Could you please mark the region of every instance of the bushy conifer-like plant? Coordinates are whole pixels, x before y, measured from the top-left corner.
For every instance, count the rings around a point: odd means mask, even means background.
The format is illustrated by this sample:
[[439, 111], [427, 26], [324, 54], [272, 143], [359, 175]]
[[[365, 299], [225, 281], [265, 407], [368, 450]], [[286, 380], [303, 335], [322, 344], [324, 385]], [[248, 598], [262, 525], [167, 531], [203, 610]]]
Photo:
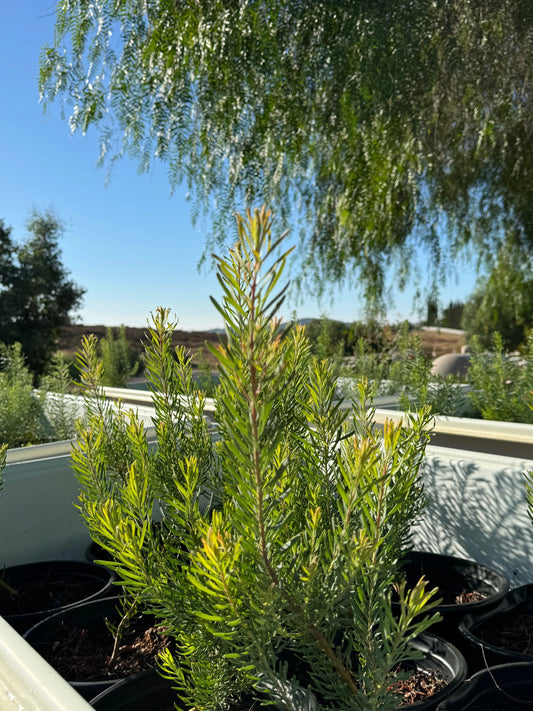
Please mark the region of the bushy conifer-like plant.
[[42, 419], [43, 415], [41, 403], [34, 396], [34, 391], [33, 377], [26, 364], [20, 343], [16, 343], [10, 346], [0, 344], [0, 444], [6, 444], [10, 447], [17, 447], [35, 443], [40, 441], [42, 437]]
[[59, 352], [53, 356], [48, 374], [41, 378], [39, 390], [47, 422], [45, 429], [45, 438], [51, 440], [55, 439], [64, 440], [74, 438], [76, 430], [76, 420], [80, 417], [79, 404], [76, 397], [72, 397], [73, 382], [67, 361], [64, 355]]
[[533, 411], [530, 406], [531, 398], [531, 386], [533, 379], [533, 330], [528, 337], [526, 351], [521, 355], [505, 353], [501, 335], [495, 331], [492, 340], [492, 350], [487, 352], [480, 341], [475, 336], [472, 341], [472, 354], [469, 370], [469, 375], [473, 388], [469, 398], [484, 419], [528, 423], [533, 424]]
[[139, 359], [127, 340], [125, 326], [121, 325], [118, 330], [116, 338], [112, 328], [108, 328], [105, 337], [100, 340], [100, 349], [103, 366], [103, 381], [104, 385], [122, 388], [126, 386], [130, 378], [138, 372], [140, 365]]
[[[399, 702], [392, 687], [400, 663], [418, 657], [410, 642], [439, 616], [429, 614], [434, 604], [423, 580], [409, 591], [401, 580], [400, 563], [410, 545], [410, 528], [425, 503], [419, 474], [428, 435], [429, 413], [409, 414], [407, 426], [386, 425], [383, 432], [376, 429], [364, 382], [351, 413], [344, 412], [334, 400], [335, 378], [329, 363], [313, 358], [302, 328], [282, 330], [276, 317], [286, 289], [278, 286], [288, 253], [277, 254], [283, 240], [271, 241], [271, 215], [265, 209], [237, 217], [239, 239], [226, 258], [218, 260], [218, 276], [223, 292], [222, 302], [214, 302], [226, 324], [227, 344], [213, 349], [219, 360], [220, 384], [216, 392], [216, 431], [211, 433], [203, 413], [204, 397], [194, 386], [189, 362], [182, 348], [172, 352], [169, 313], [160, 308], [153, 317], [146, 349], [146, 365], [154, 396], [156, 442], [152, 445], [134, 413], [114, 410], [101, 393], [102, 370], [94, 338], [85, 340], [80, 362], [88, 403], [88, 421], [80, 429], [72, 461], [82, 486], [79, 506], [94, 539], [114, 556], [109, 565], [118, 572], [127, 591], [158, 618], [176, 645], [161, 658], [162, 671], [176, 682], [180, 709], [238, 709], [241, 696], [247, 692], [291, 711], [395, 709]], [[393, 593], [401, 602], [401, 613], [395, 617], [390, 608]], [[164, 514], [160, 531], [152, 524], [155, 509]]]

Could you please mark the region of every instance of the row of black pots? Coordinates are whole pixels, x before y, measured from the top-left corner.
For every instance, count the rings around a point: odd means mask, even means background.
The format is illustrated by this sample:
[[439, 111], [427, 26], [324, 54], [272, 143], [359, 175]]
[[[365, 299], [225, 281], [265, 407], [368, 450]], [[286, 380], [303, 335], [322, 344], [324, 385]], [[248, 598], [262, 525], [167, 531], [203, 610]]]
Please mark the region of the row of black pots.
[[[99, 711], [144, 711], [148, 708], [152, 711], [172, 711], [175, 707], [176, 696], [169, 681], [161, 678], [154, 669], [117, 683], [91, 700], [91, 705]], [[434, 711], [440, 702], [462, 683], [466, 675], [466, 664], [460, 652], [449, 643], [434, 635], [424, 634], [414, 641], [413, 646], [424, 654], [423, 658], [416, 662], [415, 668], [426, 673], [431, 673], [446, 682], [446, 686], [425, 700], [402, 706], [407, 711]], [[250, 708], [264, 708], [251, 700], [250, 704], [244, 705], [237, 711], [246, 711]]]
[[[426, 553], [413, 553], [404, 567], [409, 585], [415, 583], [423, 573], [427, 579], [430, 587], [438, 586], [444, 599], [438, 609], [444, 618], [436, 631], [442, 636], [458, 645], [467, 657], [471, 673], [487, 664], [515, 659], [516, 655], [496, 649], [488, 649], [477, 639], [476, 630], [494, 615], [506, 615], [514, 607], [522, 605], [522, 611], [533, 610], [533, 585], [507, 593], [508, 584], [505, 578], [485, 567], [466, 560]], [[36, 564], [44, 569], [48, 567], [47, 576], [51, 575], [53, 566], [76, 569], [86, 578], [89, 600], [111, 593], [112, 577], [107, 569], [93, 564], [55, 562]], [[19, 614], [3, 614], [0, 606], [0, 613], [20, 631], [24, 631], [37, 620], [47, 617], [53, 609], [52, 604], [47, 608]], [[4, 571], [3, 579], [9, 583], [23, 582], [24, 576], [17, 578], [18, 574], [30, 575], [30, 566], [18, 566]], [[82, 689], [82, 695], [89, 699], [104, 688], [116, 683], [116, 679], [107, 679], [103, 687]], [[464, 669], [457, 674], [452, 668], [446, 669], [447, 661], [444, 665], [444, 677], [450, 681], [466, 675]], [[55, 612], [67, 612], [76, 602], [65, 604], [55, 604]], [[485, 599], [469, 601], [469, 594], [476, 591], [483, 593]], [[427, 707], [416, 705], [412, 708], [435, 708], [440, 698], [435, 696]], [[98, 590], [88, 589], [90, 579], [93, 584], [95, 577], [101, 583]], [[447, 693], [460, 682], [454, 680]], [[458, 594], [462, 601], [458, 603], [454, 597]], [[533, 660], [533, 656], [525, 655], [524, 659]], [[484, 648], [484, 659], [479, 651]], [[47, 627], [42, 624], [37, 627]], [[467, 609], [469, 614], [464, 616]]]
[[[423, 573], [429, 582], [429, 587], [437, 586], [444, 601], [436, 609], [442, 614], [442, 621], [432, 629], [458, 646], [466, 659], [471, 676], [436, 707], [438, 711], [517, 711], [533, 707], [533, 643], [530, 654], [509, 648], [509, 641], [497, 640], [503, 629], [507, 636], [516, 623], [532, 628], [533, 616], [533, 584], [509, 590], [507, 580], [497, 572], [467, 560], [434, 554], [417, 552], [405, 566], [408, 582], [413, 584]], [[477, 601], [471, 593], [482, 593], [484, 599]], [[453, 601], [454, 591], [459, 591], [459, 601]]]
[[[72, 667], [61, 672], [73, 687], [96, 708], [114, 708], [112, 698], [117, 697], [117, 709], [126, 708], [131, 711], [149, 708], [166, 710], [168, 700], [168, 709], [172, 709], [175, 701], [175, 695], [169, 684], [161, 682], [152, 674], [138, 674], [131, 677], [131, 682], [135, 689], [143, 689], [138, 701], [125, 706], [124, 695], [130, 696], [128, 679], [120, 680], [112, 673], [107, 671], [99, 678], [89, 681], [81, 681], [76, 679], [77, 670], [74, 662]], [[103, 619], [117, 619], [117, 597], [94, 600], [48, 616], [23, 634], [27, 641], [46, 659], [50, 660], [50, 655], [59, 646], [72, 644], [72, 630], [84, 630], [85, 635], [99, 634], [99, 630], [104, 626]], [[408, 708], [419, 711], [430, 711], [466, 677], [466, 664], [460, 652], [449, 643], [433, 635], [426, 634], [415, 640], [414, 646], [424, 653], [423, 659], [416, 663], [417, 669], [427, 673], [433, 672], [436, 676], [446, 682], [446, 687], [424, 702], [412, 703]], [[151, 704], [143, 706], [143, 699], [152, 678], [156, 681], [157, 706]], [[113, 692], [118, 682], [121, 684]], [[90, 701], [96, 697], [98, 701]]]
[[[533, 706], [532, 692], [533, 686], [533, 662], [519, 662], [519, 663], [496, 666], [488, 670], [478, 672], [470, 678], [462, 683], [445, 699], [438, 704], [437, 711], [522, 711]], [[98, 711], [144, 711], [148, 708], [152, 711], [173, 711], [175, 696], [170, 682], [160, 677], [154, 669], [130, 679], [119, 682], [109, 690], [99, 695], [90, 703]], [[410, 708], [426, 709], [431, 707], [417, 704]]]
[[56, 561], [43, 561], [8, 567], [0, 572], [0, 615], [18, 632], [23, 633], [38, 622], [57, 612], [64, 611], [83, 602], [113, 595], [116, 576], [108, 569], [96, 564], [81, 561], [54, 560]]
[[[523, 711], [529, 707], [533, 707], [532, 692], [533, 680], [533, 662], [520, 662], [520, 663], [497, 666], [491, 669], [479, 672], [461, 684], [459, 688], [437, 706], [437, 711]], [[96, 711], [173, 711], [175, 696], [170, 682], [162, 678], [153, 669], [130, 679], [119, 682], [108, 691], [101, 694], [90, 702]]]

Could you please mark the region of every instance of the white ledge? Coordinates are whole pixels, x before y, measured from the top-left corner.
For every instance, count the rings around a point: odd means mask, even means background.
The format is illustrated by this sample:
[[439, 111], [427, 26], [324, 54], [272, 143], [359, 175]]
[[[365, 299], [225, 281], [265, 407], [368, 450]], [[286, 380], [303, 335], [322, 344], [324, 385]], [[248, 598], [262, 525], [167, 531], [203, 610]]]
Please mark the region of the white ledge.
[[92, 708], [5, 620], [0, 616], [0, 711], [91, 711]]
[[[434, 416], [434, 433], [445, 434], [494, 440], [500, 440], [525, 444], [533, 444], [533, 425], [528, 424], [457, 417], [439, 416]], [[403, 411], [380, 408], [375, 412], [375, 421], [381, 425], [388, 419], [396, 422], [407, 417]]]
[[[533, 425], [520, 423], [486, 420], [462, 417], [434, 416], [434, 433], [444, 434], [520, 443], [533, 445]], [[376, 409], [375, 414], [375, 421], [379, 424], [383, 424], [387, 419], [397, 422], [401, 419], [405, 420], [406, 416], [404, 412], [394, 408], [398, 400], [397, 396], [382, 396], [375, 398]], [[148, 391], [105, 387], [104, 390], [107, 397], [111, 399], [122, 399], [126, 403], [130, 400], [135, 403], [140, 402], [152, 405], [152, 393]], [[206, 412], [214, 412], [214, 400], [206, 397]], [[343, 407], [350, 407], [349, 401], [345, 401]]]

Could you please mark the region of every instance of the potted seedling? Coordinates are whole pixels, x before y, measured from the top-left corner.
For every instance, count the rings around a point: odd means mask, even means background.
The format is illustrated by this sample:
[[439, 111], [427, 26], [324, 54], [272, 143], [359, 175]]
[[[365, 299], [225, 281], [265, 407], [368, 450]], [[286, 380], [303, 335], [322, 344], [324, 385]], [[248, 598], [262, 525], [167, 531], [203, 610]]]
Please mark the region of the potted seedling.
[[[219, 360], [220, 381], [215, 394], [216, 433], [211, 433], [203, 413], [205, 397], [194, 387], [190, 364], [183, 350], [171, 348], [172, 321], [165, 309], [158, 309], [152, 319], [146, 350], [146, 368], [154, 395], [156, 446], [149, 445], [143, 426], [133, 413], [113, 411], [104, 400], [95, 339], [86, 339], [79, 359], [87, 395], [87, 425], [80, 427], [72, 461], [81, 485], [79, 507], [95, 541], [112, 555], [106, 564], [119, 575], [126, 590], [159, 619], [176, 643], [176, 652], [164, 651], [160, 661], [162, 673], [171, 679], [184, 706], [207, 710], [239, 708], [239, 699], [249, 694], [285, 709], [395, 709], [401, 701], [396, 682], [407, 679], [424, 652], [413, 642], [439, 618], [432, 610], [437, 601], [421, 579], [408, 589], [399, 568], [410, 545], [410, 528], [425, 504], [419, 473], [431, 422], [427, 411], [406, 416], [404, 424], [386, 423], [383, 432], [374, 426], [367, 389], [363, 383], [349, 413], [335, 402], [335, 376], [327, 363], [314, 360], [302, 329], [283, 330], [276, 317], [287, 287], [277, 290], [288, 253], [277, 254], [284, 241], [271, 238], [271, 215], [265, 209], [237, 217], [238, 240], [226, 259], [218, 259], [218, 278], [224, 294], [221, 302], [214, 302], [225, 322], [228, 343], [212, 350]], [[162, 512], [164, 536], [153, 525], [154, 512]], [[392, 613], [393, 589], [400, 603], [399, 615]]]

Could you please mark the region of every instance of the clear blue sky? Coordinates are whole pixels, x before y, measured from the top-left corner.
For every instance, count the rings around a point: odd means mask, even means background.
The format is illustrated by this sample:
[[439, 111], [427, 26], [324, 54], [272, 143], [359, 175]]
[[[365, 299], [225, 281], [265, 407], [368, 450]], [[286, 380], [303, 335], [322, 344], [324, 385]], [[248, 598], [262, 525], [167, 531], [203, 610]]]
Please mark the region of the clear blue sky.
[[[139, 174], [135, 163], [126, 158], [116, 164], [106, 188], [106, 168], [95, 168], [98, 152], [95, 134], [71, 136], [66, 118], [61, 118], [58, 106], [52, 105], [44, 115], [38, 100], [37, 78], [39, 49], [53, 37], [55, 3], [50, 0], [0, 0], [0, 157], [0, 217], [13, 229], [12, 236], [18, 242], [26, 237], [25, 222], [32, 208], [42, 210], [50, 208], [65, 222], [67, 229], [61, 245], [64, 263], [75, 282], [87, 289], [83, 304], [74, 321], [90, 324], [145, 326], [148, 313], [163, 304], [178, 315], [180, 327], [187, 330], [199, 330], [221, 326], [220, 318], [208, 298], [219, 293], [214, 273], [205, 267], [199, 272], [197, 266], [203, 251], [204, 239], [201, 229], [193, 228], [184, 188], [178, 187], [171, 196], [164, 165], [156, 165], [149, 174]], [[343, 289], [321, 302], [307, 298], [302, 303], [289, 299], [283, 312], [286, 318], [295, 310], [299, 317], [313, 317], [325, 312], [330, 318], [351, 321], [364, 317], [357, 290]], [[398, 293], [388, 315], [390, 321], [417, 317], [412, 308], [413, 288], [408, 288], [405, 294]], [[464, 299], [473, 289], [472, 271], [464, 271], [459, 283], [453, 282], [442, 292], [443, 301]]]

